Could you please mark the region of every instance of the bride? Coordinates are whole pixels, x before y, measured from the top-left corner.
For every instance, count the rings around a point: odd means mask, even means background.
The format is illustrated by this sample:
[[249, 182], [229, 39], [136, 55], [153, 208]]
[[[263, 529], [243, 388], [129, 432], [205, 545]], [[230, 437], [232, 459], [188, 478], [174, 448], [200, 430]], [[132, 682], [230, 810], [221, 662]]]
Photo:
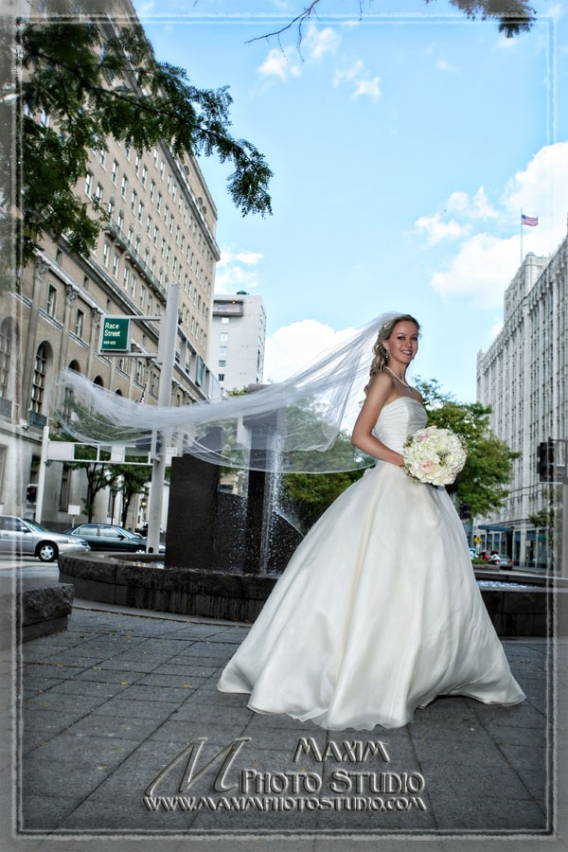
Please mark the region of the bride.
[[425, 426], [428, 418], [419, 392], [406, 383], [405, 374], [418, 349], [419, 323], [409, 315], [399, 315], [387, 322], [379, 331], [364, 402], [352, 432], [352, 443], [377, 459], [377, 464], [340, 496], [311, 529], [295, 553], [249, 633], [222, 673], [218, 686], [219, 691], [250, 693], [249, 707], [260, 713], [283, 713], [300, 720], [310, 720], [330, 730], [402, 727], [412, 720], [415, 709], [425, 707], [439, 695], [467, 695], [487, 704], [516, 704], [526, 697], [512, 675], [478, 589], [462, 524], [445, 489], [416, 482], [404, 473], [402, 451], [406, 436]]

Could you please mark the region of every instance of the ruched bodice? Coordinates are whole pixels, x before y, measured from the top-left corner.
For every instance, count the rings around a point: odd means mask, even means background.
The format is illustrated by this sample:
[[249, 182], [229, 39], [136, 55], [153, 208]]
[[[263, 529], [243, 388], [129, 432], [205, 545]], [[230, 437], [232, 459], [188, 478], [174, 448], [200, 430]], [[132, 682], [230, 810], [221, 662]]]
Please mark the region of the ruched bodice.
[[422, 404], [416, 399], [409, 396], [401, 396], [382, 408], [373, 432], [378, 439], [391, 449], [401, 453], [407, 436], [427, 425], [427, 414]]
[[[423, 708], [439, 695], [466, 695], [487, 703], [517, 703], [525, 698], [510, 669], [476, 584], [464, 530], [445, 488], [432, 488], [409, 478], [399, 466], [382, 461], [340, 495], [304, 538], [246, 638], [225, 669], [217, 687], [222, 691], [251, 693], [248, 706], [261, 713], [285, 713], [335, 731], [350, 728], [371, 730], [377, 723], [388, 728], [406, 725], [417, 708]], [[407, 436], [426, 425], [427, 414], [419, 401], [408, 396], [383, 406], [373, 432], [380, 441], [400, 453]]]

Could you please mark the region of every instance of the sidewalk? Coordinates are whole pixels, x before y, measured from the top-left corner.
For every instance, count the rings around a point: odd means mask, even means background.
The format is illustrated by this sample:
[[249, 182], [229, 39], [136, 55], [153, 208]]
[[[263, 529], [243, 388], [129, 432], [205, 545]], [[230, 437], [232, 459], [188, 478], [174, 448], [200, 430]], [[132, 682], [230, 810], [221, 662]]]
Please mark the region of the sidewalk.
[[[504, 643], [512, 669], [528, 697], [525, 703], [511, 707], [487, 706], [468, 698], [441, 698], [416, 715], [415, 721], [404, 729], [332, 732], [282, 716], [257, 715], [246, 708], [247, 696], [220, 694], [215, 687], [221, 669], [246, 634], [248, 626], [105, 606], [97, 611], [87, 602], [76, 601], [67, 631], [25, 643], [23, 651], [21, 818], [18, 830], [25, 835], [169, 835], [209, 838], [229, 833], [306, 834], [295, 848], [322, 851], [330, 846], [323, 834], [432, 835], [429, 850], [447, 848], [433, 838], [451, 834], [546, 834], [552, 823], [550, 740], [547, 736], [550, 703], [547, 693], [548, 646], [545, 640], [513, 640]], [[196, 738], [207, 738], [200, 753], [196, 746], [156, 786], [151, 799], [144, 800], [144, 791], [164, 768]], [[194, 776], [213, 759], [213, 765], [184, 790], [194, 758]], [[222, 749], [241, 737], [251, 738], [241, 746], [236, 742], [223, 767]], [[236, 789], [221, 790], [222, 781]]]

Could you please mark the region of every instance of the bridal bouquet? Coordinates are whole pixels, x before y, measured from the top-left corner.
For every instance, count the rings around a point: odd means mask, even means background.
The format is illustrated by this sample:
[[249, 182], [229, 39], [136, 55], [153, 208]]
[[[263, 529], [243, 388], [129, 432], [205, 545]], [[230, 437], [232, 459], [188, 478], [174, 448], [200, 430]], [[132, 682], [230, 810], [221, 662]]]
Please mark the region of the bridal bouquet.
[[421, 482], [437, 486], [452, 483], [466, 462], [466, 454], [463, 441], [460, 437], [449, 429], [431, 426], [420, 430], [408, 437], [403, 450], [404, 470], [412, 478]]

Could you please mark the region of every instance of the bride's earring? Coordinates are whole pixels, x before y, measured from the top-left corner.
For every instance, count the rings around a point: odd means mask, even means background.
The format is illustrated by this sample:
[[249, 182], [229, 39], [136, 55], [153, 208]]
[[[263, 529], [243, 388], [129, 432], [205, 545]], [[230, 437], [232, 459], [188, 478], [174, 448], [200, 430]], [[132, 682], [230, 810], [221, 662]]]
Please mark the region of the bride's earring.
[[389, 356], [389, 350], [385, 348], [385, 359], [388, 364]]

